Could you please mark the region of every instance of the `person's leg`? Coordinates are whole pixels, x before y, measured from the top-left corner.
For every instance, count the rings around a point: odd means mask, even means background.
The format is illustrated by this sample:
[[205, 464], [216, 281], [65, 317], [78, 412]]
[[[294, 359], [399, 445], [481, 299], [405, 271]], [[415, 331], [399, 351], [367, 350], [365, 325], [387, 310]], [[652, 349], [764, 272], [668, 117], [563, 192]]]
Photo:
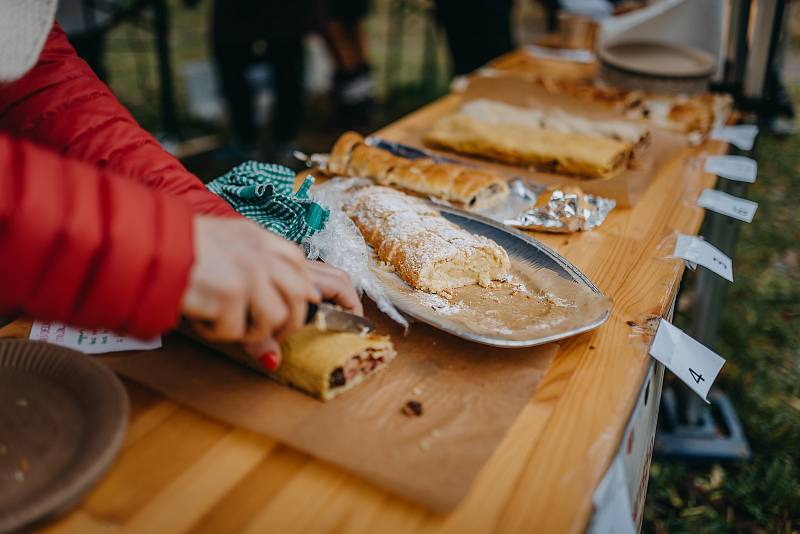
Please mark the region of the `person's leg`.
[[254, 121], [254, 95], [246, 76], [247, 69], [250, 64], [249, 57], [250, 47], [243, 44], [214, 42], [214, 57], [220, 84], [220, 89], [225, 100], [235, 141], [243, 147], [249, 147], [255, 145], [257, 141], [257, 133]]
[[340, 127], [357, 127], [368, 121], [375, 95], [375, 87], [366, 53], [365, 40], [361, 25], [368, 12], [369, 4], [368, 0], [328, 0], [329, 18], [326, 22], [324, 35], [337, 64], [337, 68], [334, 78], [333, 94], [336, 106], [336, 121]]
[[268, 42], [268, 52], [273, 71], [275, 98], [273, 117], [273, 143], [276, 153], [290, 149], [296, 139], [302, 119], [304, 104], [304, 72], [305, 58], [303, 37], [299, 36], [270, 38]]
[[436, 0], [437, 20], [444, 27], [453, 61], [454, 74], [466, 74], [480, 67], [490, 60], [512, 49], [510, 25], [511, 0]]
[[368, 12], [369, 4], [367, 0], [329, 0], [328, 5], [330, 16], [326, 22], [324, 35], [340, 69], [352, 72], [362, 67], [368, 63], [365, 51], [365, 41], [361, 27], [361, 22]]

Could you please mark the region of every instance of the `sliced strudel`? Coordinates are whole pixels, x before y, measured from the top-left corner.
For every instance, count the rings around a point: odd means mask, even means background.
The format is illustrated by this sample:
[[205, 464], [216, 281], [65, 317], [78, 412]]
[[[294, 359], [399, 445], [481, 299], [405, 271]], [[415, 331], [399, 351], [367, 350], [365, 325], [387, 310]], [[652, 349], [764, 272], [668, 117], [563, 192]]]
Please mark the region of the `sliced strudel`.
[[355, 190], [350, 200], [344, 207], [346, 214], [353, 220], [368, 244], [374, 249], [379, 259], [391, 267], [403, 280], [416, 289], [433, 293], [437, 293], [472, 284], [487, 286], [494, 280], [505, 280], [509, 274], [510, 262], [506, 251], [492, 240], [471, 233], [455, 225], [440, 215], [437, 211], [421, 200], [393, 189], [379, 186], [367, 186]]
[[596, 121], [568, 114], [562, 111], [522, 108], [490, 100], [480, 99], [467, 102], [458, 112], [444, 117], [436, 122], [424, 139], [428, 145], [517, 165], [534, 166], [553, 171], [593, 178], [610, 178], [627, 169], [635, 154], [649, 143], [649, 130], [640, 124], [622, 121]]
[[302, 390], [324, 400], [329, 400], [361, 383], [369, 376], [385, 368], [396, 355], [392, 342], [388, 336], [342, 332], [322, 331], [313, 325], [308, 325], [290, 335], [282, 344], [282, 364], [272, 376], [279, 381]]

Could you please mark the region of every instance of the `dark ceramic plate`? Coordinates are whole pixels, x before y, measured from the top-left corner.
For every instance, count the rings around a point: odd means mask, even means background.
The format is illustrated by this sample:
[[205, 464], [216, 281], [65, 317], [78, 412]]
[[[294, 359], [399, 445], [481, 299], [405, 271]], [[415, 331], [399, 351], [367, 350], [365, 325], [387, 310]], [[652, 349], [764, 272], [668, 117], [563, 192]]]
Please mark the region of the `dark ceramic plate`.
[[124, 387], [111, 371], [90, 357], [74, 351], [48, 344], [21, 340], [2, 340], [0, 344], [0, 533], [12, 531], [66, 510], [78, 503], [110, 466], [122, 444], [127, 424], [129, 407]]

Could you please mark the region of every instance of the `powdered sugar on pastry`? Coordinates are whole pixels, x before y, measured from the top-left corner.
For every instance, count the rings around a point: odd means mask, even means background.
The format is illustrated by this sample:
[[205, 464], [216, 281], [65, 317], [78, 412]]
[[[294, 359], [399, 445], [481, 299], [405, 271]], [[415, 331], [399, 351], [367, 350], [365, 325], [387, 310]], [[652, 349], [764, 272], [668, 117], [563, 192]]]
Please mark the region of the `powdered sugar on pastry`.
[[420, 200], [387, 187], [375, 186], [358, 189], [344, 207], [345, 212], [355, 223], [368, 243], [374, 248], [379, 258], [393, 267], [395, 272], [412, 287], [432, 293], [441, 293], [454, 288], [475, 284], [487, 286], [494, 280], [503, 280], [509, 275], [510, 263], [507, 253], [496, 243], [482, 236], [472, 234], [445, 219], [434, 209]]

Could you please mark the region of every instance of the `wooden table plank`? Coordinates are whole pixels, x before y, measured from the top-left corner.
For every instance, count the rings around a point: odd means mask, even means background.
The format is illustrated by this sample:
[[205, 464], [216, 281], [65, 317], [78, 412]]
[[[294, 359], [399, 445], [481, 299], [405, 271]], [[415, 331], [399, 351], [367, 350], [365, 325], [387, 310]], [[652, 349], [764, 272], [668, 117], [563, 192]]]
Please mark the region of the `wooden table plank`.
[[[648, 365], [646, 318], [666, 315], [675, 296], [683, 270], [681, 261], [666, 259], [673, 232], [697, 233], [704, 213], [692, 203], [703, 187], [713, 186], [715, 178], [702, 172], [697, 159], [704, 153], [725, 153], [725, 144], [713, 142], [697, 149], [687, 149], [658, 175], [635, 209], [614, 211], [603, 226], [591, 232], [568, 235], [535, 235], [577, 265], [613, 300], [611, 321], [596, 331], [566, 340], [539, 388], [477, 478], [471, 492], [453, 513], [440, 517], [394, 497], [338, 469], [272, 441], [245, 433], [185, 409], [140, 386], [126, 383], [132, 400], [132, 419], [124, 449], [108, 475], [75, 512], [49, 526], [51, 532], [106, 532], [123, 528], [130, 531], [159, 530], [205, 532], [321, 531], [462, 532], [513, 531], [578, 532], [584, 529], [592, 511], [591, 496], [615, 452]], [[402, 131], [423, 115], [453, 103], [446, 97], [382, 130], [379, 134], [402, 141]], [[20, 337], [27, 333], [25, 322], [0, 328], [0, 337]], [[500, 65], [513, 63], [513, 56], [504, 58]]]

